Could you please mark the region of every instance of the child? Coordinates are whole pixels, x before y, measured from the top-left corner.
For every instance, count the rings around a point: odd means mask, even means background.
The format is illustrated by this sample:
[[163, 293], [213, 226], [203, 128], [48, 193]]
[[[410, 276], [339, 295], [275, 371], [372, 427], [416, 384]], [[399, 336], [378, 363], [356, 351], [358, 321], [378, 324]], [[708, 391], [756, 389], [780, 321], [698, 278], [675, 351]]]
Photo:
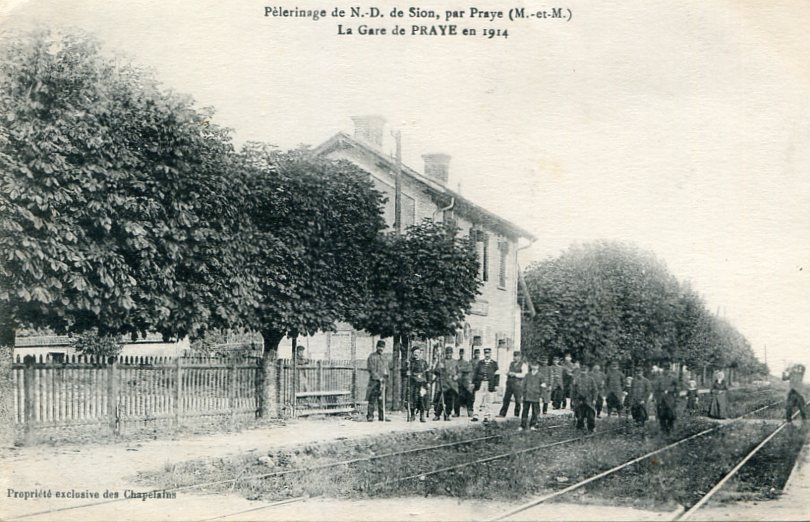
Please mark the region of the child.
[[695, 380], [691, 379], [688, 383], [687, 396], [687, 403], [686, 408], [689, 413], [696, 413], [699, 408], [699, 401], [697, 384]]

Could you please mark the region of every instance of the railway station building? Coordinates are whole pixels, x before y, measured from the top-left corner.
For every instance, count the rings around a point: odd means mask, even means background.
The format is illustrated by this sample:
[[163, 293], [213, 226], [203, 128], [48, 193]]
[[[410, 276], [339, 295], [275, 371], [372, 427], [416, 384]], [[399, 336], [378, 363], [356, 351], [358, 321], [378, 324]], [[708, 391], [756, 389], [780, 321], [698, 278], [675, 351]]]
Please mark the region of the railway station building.
[[[451, 156], [439, 153], [429, 153], [422, 156], [425, 165], [420, 170], [401, 164], [401, 230], [425, 219], [454, 223], [462, 234], [474, 238], [480, 266], [478, 275], [483, 284], [470, 312], [454, 338], [434, 340], [467, 348], [468, 358], [473, 346], [493, 347], [493, 355], [502, 365], [511, 360], [511, 350], [520, 345], [521, 320], [524, 314], [533, 312], [530, 299], [523, 283], [518, 262], [518, 249], [529, 245], [537, 239], [531, 233], [471, 201], [447, 186]], [[374, 185], [387, 199], [384, 208], [384, 220], [393, 230], [395, 219], [395, 183], [397, 160], [392, 154], [383, 152], [383, 137], [388, 134], [384, 117], [371, 115], [354, 117], [354, 133], [339, 132], [314, 149], [314, 153], [331, 159], [350, 161], [369, 174]], [[318, 359], [364, 359], [372, 350], [377, 338], [351, 329], [350, 325], [339, 325], [337, 332], [299, 338], [299, 343], [307, 347], [308, 357]], [[280, 357], [290, 357], [290, 345], [282, 342]]]

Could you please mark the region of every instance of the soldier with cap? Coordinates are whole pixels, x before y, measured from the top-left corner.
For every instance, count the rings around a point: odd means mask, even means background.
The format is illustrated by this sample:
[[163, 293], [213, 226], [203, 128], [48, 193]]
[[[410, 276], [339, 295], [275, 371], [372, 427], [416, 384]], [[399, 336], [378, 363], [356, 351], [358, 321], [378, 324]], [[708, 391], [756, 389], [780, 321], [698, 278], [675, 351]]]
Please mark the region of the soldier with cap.
[[[572, 399], [572, 389], [574, 368], [574, 364], [570, 353], [566, 353], [562, 364], [563, 400], [562, 408], [566, 408], [566, 400]], [[574, 410], [573, 404], [571, 404], [571, 409]]]
[[644, 376], [643, 367], [640, 365], [636, 367], [636, 374], [632, 381], [628, 397], [628, 402], [631, 416], [638, 426], [643, 426], [648, 418], [647, 406], [652, 394], [652, 383]]
[[582, 364], [575, 376], [575, 380], [572, 384], [572, 393], [573, 407], [575, 411], [576, 423], [577, 429], [584, 429], [587, 423], [587, 429], [590, 434], [595, 430], [595, 403], [598, 392], [598, 388], [596, 383], [591, 375], [587, 364]]
[[611, 413], [615, 411], [621, 417], [623, 402], [625, 380], [624, 376], [620, 370], [618, 361], [613, 361], [607, 372], [605, 379], [605, 391], [607, 395], [606, 399], [607, 407], [607, 416], [610, 417]]
[[506, 417], [512, 397], [514, 397], [515, 404], [514, 413], [515, 417], [520, 417], [523, 386], [523, 379], [528, 372], [528, 364], [522, 358], [520, 350], [513, 351], [513, 360], [510, 364], [508, 369], [506, 385], [501, 408], [499, 413], [499, 417]]
[[445, 349], [445, 359], [441, 360], [436, 366], [433, 371], [437, 381], [436, 397], [434, 397], [434, 421], [440, 419], [443, 413], [445, 420], [449, 420], [458, 399], [459, 385], [458, 361], [453, 358], [453, 347], [448, 345]]
[[422, 350], [419, 345], [415, 345], [413, 349], [407, 372], [409, 379], [409, 392], [410, 396], [409, 400], [410, 412], [409, 418], [414, 419], [417, 411], [421, 422], [426, 422], [426, 413], [428, 410], [428, 363], [424, 359], [422, 355]]
[[668, 362], [664, 366], [664, 370], [656, 379], [653, 383], [653, 393], [656, 400], [656, 413], [661, 429], [665, 434], [669, 434], [674, 427], [674, 423], [677, 418], [677, 399], [679, 391], [679, 387], [677, 375], [673, 372]]
[[553, 409], [558, 410], [562, 407], [565, 408], [565, 400], [563, 386], [563, 369], [560, 363], [560, 359], [557, 355], [552, 358], [553, 363], [551, 369], [551, 382], [550, 386], [552, 390], [551, 397]]
[[298, 382], [297, 391], [300, 392], [305, 392], [309, 391], [308, 387], [307, 372], [306, 368], [310, 363], [305, 354], [305, 346], [299, 343], [296, 348], [296, 360], [295, 360], [297, 371], [297, 384]]
[[475, 394], [475, 409], [472, 421], [478, 421], [482, 414], [484, 422], [488, 422], [490, 415], [490, 409], [494, 392], [498, 384], [498, 363], [491, 358], [492, 349], [487, 347], [483, 349], [484, 359], [478, 361], [473, 371], [473, 382]]
[[375, 406], [378, 411], [378, 417], [380, 421], [385, 420], [384, 413], [384, 406], [383, 402], [385, 398], [382, 393], [383, 387], [389, 373], [388, 363], [383, 355], [385, 344], [385, 340], [378, 340], [376, 344], [376, 350], [369, 355], [367, 361], [367, 367], [369, 374], [369, 380], [366, 395], [366, 399], [368, 402], [367, 421], [371, 422], [373, 421]]
[[594, 364], [590, 373], [597, 385], [597, 396], [595, 405], [596, 411], [596, 417], [600, 418], [602, 409], [604, 405], [606, 376], [604, 372], [602, 372], [599, 364]]
[[549, 359], [547, 355], [540, 358], [539, 372], [542, 376], [544, 385], [541, 392], [542, 408], [542, 413], [543, 415], [547, 414], [548, 405], [551, 400], [552, 373], [552, 369], [549, 365]]
[[458, 365], [459, 379], [458, 399], [455, 404], [454, 415], [459, 418], [462, 406], [466, 409], [468, 417], [472, 417], [473, 407], [472, 375], [473, 367], [470, 361], [465, 360], [464, 356], [465, 352], [464, 348], [460, 348], [458, 352], [459, 356], [457, 361]]
[[794, 410], [798, 409], [801, 417], [803, 426], [806, 421], [806, 404], [804, 390], [803, 379], [805, 372], [805, 366], [801, 364], [796, 364], [791, 366], [782, 373], [782, 380], [789, 381], [789, 391], [786, 400], [786, 418], [787, 422], [792, 424]]

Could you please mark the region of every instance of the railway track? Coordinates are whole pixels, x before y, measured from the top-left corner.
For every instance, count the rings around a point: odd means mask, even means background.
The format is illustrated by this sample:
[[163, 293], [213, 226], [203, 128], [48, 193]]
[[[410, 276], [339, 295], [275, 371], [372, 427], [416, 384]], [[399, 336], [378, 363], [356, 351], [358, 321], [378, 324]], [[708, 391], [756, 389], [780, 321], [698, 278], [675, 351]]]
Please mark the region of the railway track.
[[[614, 474], [632, 465], [645, 460], [656, 455], [723, 428], [729, 424], [723, 423], [687, 436], [676, 441], [632, 459], [564, 488], [536, 498], [528, 502], [490, 519], [492, 521], [506, 520], [518, 514], [527, 512], [549, 501], [579, 489], [589, 484]], [[729, 478], [735, 473], [758, 451], [781, 430], [785, 427], [786, 423], [782, 422], [778, 428], [743, 458], [741, 462], [731, 471], [708, 493], [688, 510], [680, 514], [678, 520], [686, 520], [722, 487]], [[734, 421], [742, 419], [782, 403], [781, 401], [776, 401], [729, 420]]]
[[[518, 433], [510, 430], [495, 434], [465, 439], [387, 453], [332, 462], [311, 466], [275, 471], [252, 475], [239, 475], [225, 479], [198, 483], [157, 490], [167, 492], [180, 492], [227, 484], [235, 484], [242, 481], [261, 480], [334, 468], [389, 458], [456, 447], [510, 437]], [[626, 424], [612, 428], [601, 430], [595, 433], [545, 443], [469, 461], [388, 479], [373, 485], [374, 490], [390, 485], [437, 475], [545, 449], [570, 444], [627, 428]], [[721, 428], [728, 424], [720, 424], [686, 437], [586, 479], [561, 490], [553, 492], [533, 500], [491, 520], [504, 520], [560, 496], [621, 470], [635, 463]], [[303, 501], [306, 497], [292, 497], [271, 502], [267, 504], [240, 511], [223, 514], [206, 520], [218, 520], [275, 508], [288, 504]], [[105, 501], [63, 507], [16, 516], [15, 519], [22, 519], [53, 514], [64, 511], [86, 509], [115, 502], [121, 502], [128, 499], [114, 499]], [[758, 408], [735, 418], [730, 421], [742, 419], [782, 403], [777, 401]], [[538, 433], [569, 427], [569, 422], [543, 427]], [[706, 500], [692, 507], [697, 511], [715, 491], [708, 494]], [[768, 439], [769, 440], [785, 427], [783, 422]], [[690, 516], [684, 511], [682, 519], [686, 520]], [[752, 454], [767, 443], [766, 439]], [[725, 483], [734, 471], [721, 482]]]
[[[377, 460], [454, 447], [507, 437], [513, 436], [517, 433], [510, 431], [504, 431], [496, 434], [433, 445], [369, 456], [326, 463], [314, 466], [303, 467], [245, 476], [241, 475], [226, 479], [198, 483], [157, 490], [154, 492], [179, 492], [252, 480], [261, 480], [293, 474], [300, 474]], [[114, 503], [123, 502], [130, 499], [121, 498], [39, 511], [16, 516], [15, 520], [89, 508]], [[293, 502], [301, 501], [305, 497], [297, 497], [292, 499], [283, 499], [264, 506], [244, 511], [249, 512], [267, 509]], [[549, 431], [554, 429], [566, 427], [566, 424], [556, 424], [541, 428], [538, 432]], [[234, 516], [243, 512], [238, 512], [222, 516], [227, 517]]]

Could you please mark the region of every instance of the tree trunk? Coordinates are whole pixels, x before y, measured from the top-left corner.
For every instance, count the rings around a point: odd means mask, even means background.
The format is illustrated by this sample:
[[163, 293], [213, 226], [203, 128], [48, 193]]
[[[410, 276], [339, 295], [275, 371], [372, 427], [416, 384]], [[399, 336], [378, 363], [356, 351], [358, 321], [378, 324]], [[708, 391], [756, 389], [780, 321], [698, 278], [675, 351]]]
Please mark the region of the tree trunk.
[[259, 401], [257, 412], [257, 416], [263, 418], [269, 418], [278, 414], [278, 403], [279, 401], [276, 362], [279, 344], [284, 335], [283, 333], [272, 329], [265, 329], [261, 331], [263, 339], [263, 347], [262, 360], [257, 393]]
[[14, 395], [12, 366], [16, 332], [13, 322], [5, 318], [0, 318], [0, 446], [7, 447], [14, 445], [14, 406], [13, 399]]

